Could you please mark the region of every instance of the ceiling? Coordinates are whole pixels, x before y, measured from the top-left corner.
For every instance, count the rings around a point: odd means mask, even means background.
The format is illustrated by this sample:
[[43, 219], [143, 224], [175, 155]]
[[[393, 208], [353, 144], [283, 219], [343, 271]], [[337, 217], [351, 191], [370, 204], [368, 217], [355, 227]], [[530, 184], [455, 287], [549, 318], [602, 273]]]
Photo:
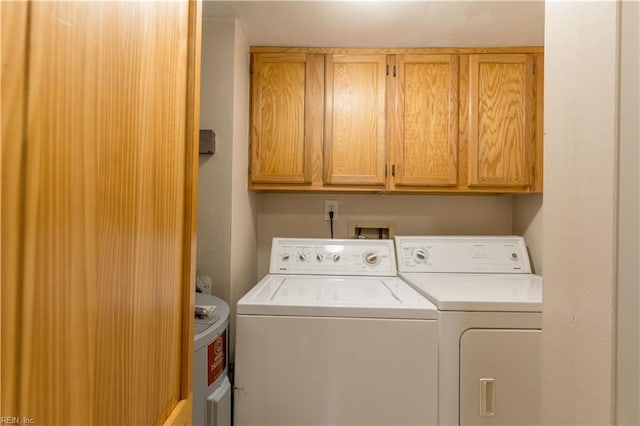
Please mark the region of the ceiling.
[[365, 47], [468, 47], [513, 46], [542, 46], [544, 42], [544, 0], [514, 1], [463, 1], [459, 0], [439, 1], [229, 1], [205, 0], [203, 8], [205, 18], [236, 18], [252, 46]]

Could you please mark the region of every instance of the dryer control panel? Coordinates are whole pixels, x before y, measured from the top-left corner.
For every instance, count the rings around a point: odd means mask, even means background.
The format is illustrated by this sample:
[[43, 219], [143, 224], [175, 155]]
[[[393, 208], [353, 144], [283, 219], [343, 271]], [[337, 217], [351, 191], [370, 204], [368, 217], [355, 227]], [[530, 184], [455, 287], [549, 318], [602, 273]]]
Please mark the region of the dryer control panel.
[[531, 273], [529, 257], [523, 238], [519, 236], [427, 236], [411, 237], [395, 236], [398, 259], [398, 271], [403, 272], [483, 273]]
[[271, 251], [270, 273], [275, 274], [335, 275], [388, 276], [396, 276], [396, 261], [393, 240], [320, 239], [274, 238]]

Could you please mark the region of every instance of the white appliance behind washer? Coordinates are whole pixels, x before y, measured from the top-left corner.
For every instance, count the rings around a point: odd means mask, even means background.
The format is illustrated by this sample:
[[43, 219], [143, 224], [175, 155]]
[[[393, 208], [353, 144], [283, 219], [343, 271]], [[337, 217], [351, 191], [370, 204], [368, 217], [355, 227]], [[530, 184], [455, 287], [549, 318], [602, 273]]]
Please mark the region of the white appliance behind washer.
[[437, 312], [435, 306], [396, 276], [395, 250], [391, 240], [276, 239], [272, 243], [270, 272], [239, 301], [237, 307], [234, 398], [234, 424], [239, 425], [435, 425], [437, 421]]
[[192, 424], [196, 426], [229, 426], [231, 422], [231, 387], [228, 377], [228, 341], [229, 307], [222, 299], [208, 294], [196, 293], [195, 298], [196, 309], [201, 308], [203, 316], [196, 316], [194, 323], [193, 381], [192, 385], [193, 397]]
[[531, 273], [528, 254], [522, 237], [509, 236], [491, 237], [406, 237], [396, 236], [399, 275], [435, 304], [439, 311], [439, 425], [539, 425], [540, 407], [540, 394], [542, 278]]

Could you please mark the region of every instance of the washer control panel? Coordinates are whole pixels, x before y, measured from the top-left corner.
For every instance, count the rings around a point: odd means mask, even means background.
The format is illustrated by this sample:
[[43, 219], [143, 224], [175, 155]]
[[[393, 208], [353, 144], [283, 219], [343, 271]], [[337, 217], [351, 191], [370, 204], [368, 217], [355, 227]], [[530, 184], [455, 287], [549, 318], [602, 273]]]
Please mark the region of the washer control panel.
[[274, 238], [271, 251], [270, 273], [280, 273], [317, 275], [359, 275], [396, 276], [396, 260], [393, 240], [316, 239]]
[[398, 271], [403, 272], [437, 272], [460, 273], [531, 273], [528, 254], [523, 238], [519, 236], [439, 236], [409, 237], [395, 236], [398, 261]]

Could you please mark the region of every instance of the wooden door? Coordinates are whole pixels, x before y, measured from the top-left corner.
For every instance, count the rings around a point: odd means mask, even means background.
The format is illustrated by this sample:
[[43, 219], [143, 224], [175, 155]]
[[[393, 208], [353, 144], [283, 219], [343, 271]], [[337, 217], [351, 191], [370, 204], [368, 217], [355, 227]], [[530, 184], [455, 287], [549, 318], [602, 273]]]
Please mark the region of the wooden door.
[[2, 415], [31, 419], [37, 424], [190, 424], [193, 327], [197, 146], [200, 39], [200, 3], [183, 1], [179, 2], [2, 2], [2, 366]]
[[395, 176], [394, 183], [398, 186], [455, 186], [457, 182], [458, 120], [458, 57], [454, 55], [431, 55], [413, 54], [411, 55], [398, 55], [396, 59], [397, 73], [397, 100], [395, 120], [396, 128], [393, 172]]
[[385, 182], [386, 140], [386, 55], [382, 54], [329, 54], [326, 59], [325, 123], [324, 178], [327, 184], [383, 186]]
[[518, 187], [531, 187], [534, 178], [535, 136], [534, 66], [534, 55], [526, 54], [481, 54], [469, 56], [469, 144], [468, 148], [469, 186]]
[[312, 176], [312, 153], [315, 139], [322, 127], [322, 96], [321, 87], [323, 72], [322, 56], [303, 53], [254, 53], [252, 59], [252, 95], [250, 167], [250, 183], [254, 185], [267, 183], [294, 184], [310, 183]]

